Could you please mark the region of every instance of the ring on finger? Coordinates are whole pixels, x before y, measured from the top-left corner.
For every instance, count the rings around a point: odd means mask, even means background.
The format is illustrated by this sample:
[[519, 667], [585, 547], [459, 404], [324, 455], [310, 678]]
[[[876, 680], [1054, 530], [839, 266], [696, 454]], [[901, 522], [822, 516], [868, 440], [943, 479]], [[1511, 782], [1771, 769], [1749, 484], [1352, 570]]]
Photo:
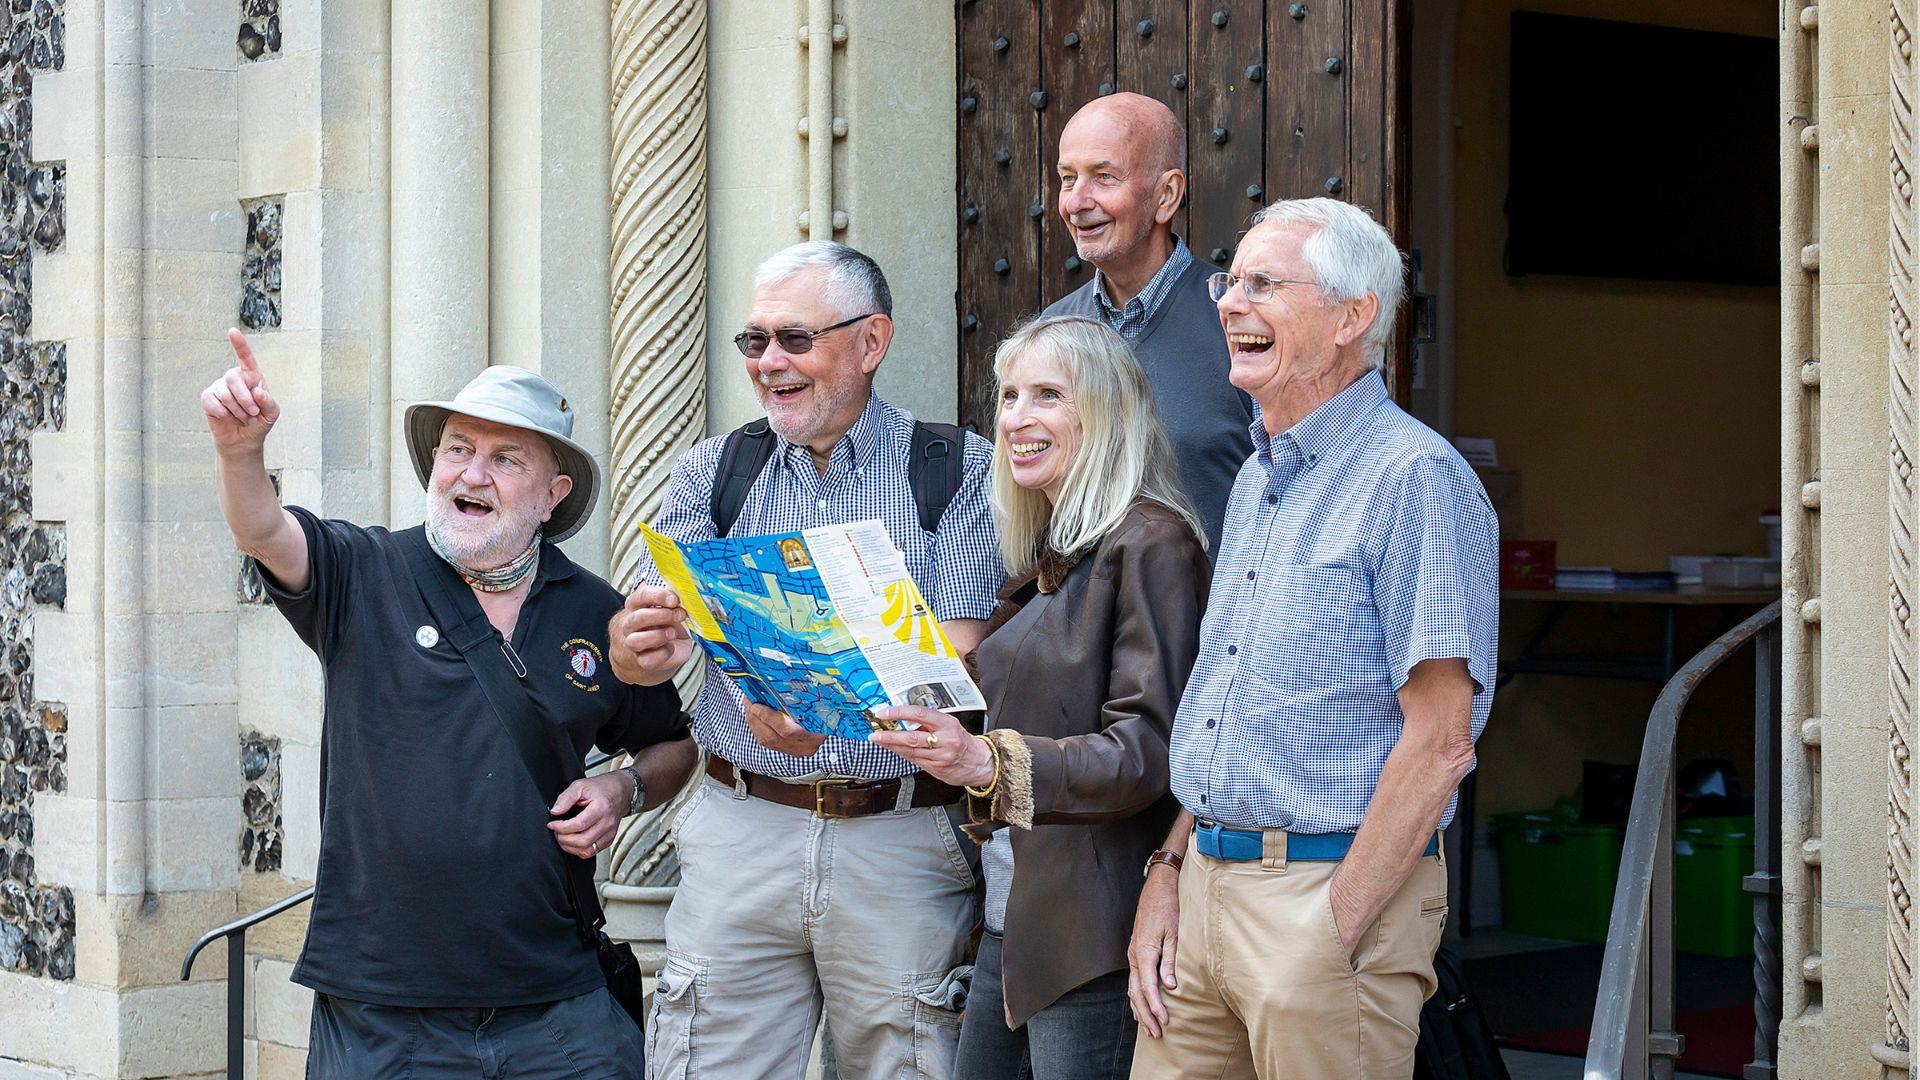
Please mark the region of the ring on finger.
[[939, 742], [938, 735], [930, 732], [926, 737], [925, 747], [929, 749], [937, 748]]

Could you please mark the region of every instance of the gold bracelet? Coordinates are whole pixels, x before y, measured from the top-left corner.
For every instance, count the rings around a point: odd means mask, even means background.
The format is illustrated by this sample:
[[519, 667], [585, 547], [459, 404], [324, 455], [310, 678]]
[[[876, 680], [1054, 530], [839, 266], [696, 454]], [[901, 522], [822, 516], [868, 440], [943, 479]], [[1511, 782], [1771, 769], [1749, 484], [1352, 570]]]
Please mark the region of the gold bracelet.
[[1001, 773], [1001, 753], [999, 748], [993, 740], [984, 735], [977, 734], [972, 737], [980, 740], [988, 746], [993, 763], [993, 774], [990, 783], [981, 790], [967, 785], [964, 789], [970, 796], [978, 798], [989, 798], [997, 788], [998, 781]]

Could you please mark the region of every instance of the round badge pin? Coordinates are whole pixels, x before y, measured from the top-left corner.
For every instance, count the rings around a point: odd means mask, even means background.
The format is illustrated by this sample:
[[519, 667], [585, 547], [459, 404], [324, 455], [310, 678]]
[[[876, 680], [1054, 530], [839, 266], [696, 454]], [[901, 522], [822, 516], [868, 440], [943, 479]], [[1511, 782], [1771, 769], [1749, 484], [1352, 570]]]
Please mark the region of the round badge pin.
[[416, 630], [415, 637], [416, 642], [423, 648], [433, 648], [439, 640], [439, 633], [433, 625], [422, 625]]

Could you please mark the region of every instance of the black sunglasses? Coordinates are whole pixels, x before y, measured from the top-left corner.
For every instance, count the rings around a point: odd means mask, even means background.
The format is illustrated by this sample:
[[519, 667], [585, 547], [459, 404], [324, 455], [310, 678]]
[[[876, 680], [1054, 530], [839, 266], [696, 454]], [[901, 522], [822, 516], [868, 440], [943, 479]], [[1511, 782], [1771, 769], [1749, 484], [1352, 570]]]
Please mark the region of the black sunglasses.
[[763, 356], [770, 341], [777, 340], [782, 350], [788, 354], [797, 355], [811, 351], [816, 338], [837, 329], [844, 328], [879, 313], [871, 313], [842, 321], [820, 329], [810, 331], [797, 328], [783, 328], [770, 333], [758, 330], [745, 330], [732, 339], [743, 355], [754, 360]]

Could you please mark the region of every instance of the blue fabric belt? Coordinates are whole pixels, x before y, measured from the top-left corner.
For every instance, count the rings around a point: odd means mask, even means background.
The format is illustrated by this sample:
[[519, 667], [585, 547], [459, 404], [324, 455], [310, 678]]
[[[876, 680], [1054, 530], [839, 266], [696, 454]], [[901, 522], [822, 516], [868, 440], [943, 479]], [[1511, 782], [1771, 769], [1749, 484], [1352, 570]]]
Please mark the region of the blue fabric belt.
[[[1195, 824], [1195, 849], [1201, 854], [1218, 861], [1257, 861], [1264, 857], [1263, 833], [1259, 830], [1239, 829], [1203, 821]], [[1354, 839], [1354, 833], [1305, 834], [1291, 833], [1287, 836], [1286, 858], [1290, 861], [1340, 861], [1345, 857]], [[1428, 843], [1422, 855], [1431, 856], [1439, 852], [1439, 839], [1436, 833]]]

